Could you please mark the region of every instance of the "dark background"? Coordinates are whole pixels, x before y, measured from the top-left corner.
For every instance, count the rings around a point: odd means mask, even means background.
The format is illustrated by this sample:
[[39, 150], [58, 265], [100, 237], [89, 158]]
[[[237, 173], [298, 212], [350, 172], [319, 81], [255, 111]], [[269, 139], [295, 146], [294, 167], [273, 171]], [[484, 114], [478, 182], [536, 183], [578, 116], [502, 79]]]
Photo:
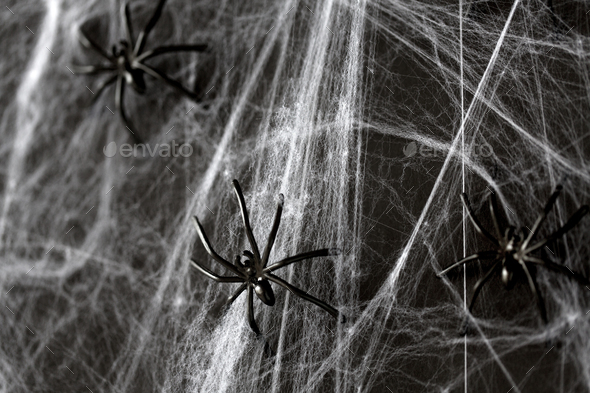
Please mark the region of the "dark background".
[[[1, 59], [0, 252], [0, 390], [9, 392], [130, 391], [223, 391], [462, 392], [577, 392], [590, 390], [588, 290], [567, 278], [539, 269], [536, 275], [548, 310], [549, 324], [541, 323], [534, 299], [523, 279], [508, 292], [496, 276], [481, 292], [466, 339], [459, 332], [465, 318], [463, 270], [438, 280], [434, 274], [464, 256], [488, 247], [464, 215], [459, 196], [464, 189], [484, 227], [493, 229], [486, 201], [493, 189], [501, 203], [502, 225], [531, 226], [557, 183], [565, 188], [540, 234], [547, 235], [590, 199], [588, 125], [590, 97], [588, 1], [477, 1], [459, 2], [381, 1], [169, 1], [146, 46], [206, 42], [211, 50], [198, 54], [171, 54], [149, 63], [203, 95], [197, 103], [149, 77], [145, 96], [129, 92], [124, 105], [147, 144], [188, 143], [195, 149], [191, 157], [105, 157], [102, 148], [109, 143], [133, 143], [114, 109], [114, 89], [108, 90], [94, 103], [92, 93], [101, 78], [71, 74], [66, 66], [100, 61], [76, 39], [80, 27], [107, 49], [121, 38], [120, 1], [8, 1], [0, 12]], [[278, 192], [285, 194], [285, 210], [272, 260], [317, 248], [340, 247], [343, 255], [300, 262], [276, 274], [343, 311], [349, 322], [339, 325], [326, 312], [276, 287], [277, 304], [272, 309], [255, 300], [256, 318], [265, 338], [258, 341], [247, 325], [244, 294], [225, 314], [220, 308], [236, 284], [217, 284], [189, 268], [191, 255], [221, 275], [224, 270], [207, 255], [189, 219], [197, 214], [217, 252], [229, 260], [247, 246], [230, 181], [240, 179], [259, 247], [267, 241]], [[571, 233], [538, 254], [588, 276], [590, 221], [586, 217]], [[145, 24], [157, 2], [140, 0], [129, 3], [136, 33]], [[490, 263], [478, 261], [465, 270], [467, 297]], [[264, 354], [264, 339], [277, 356]]]

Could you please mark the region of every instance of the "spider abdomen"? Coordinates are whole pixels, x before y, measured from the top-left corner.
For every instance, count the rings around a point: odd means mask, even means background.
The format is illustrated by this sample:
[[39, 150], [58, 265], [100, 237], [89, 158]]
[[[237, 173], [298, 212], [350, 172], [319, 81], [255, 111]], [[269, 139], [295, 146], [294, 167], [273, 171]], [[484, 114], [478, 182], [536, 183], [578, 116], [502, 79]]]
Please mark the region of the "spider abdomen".
[[275, 303], [275, 298], [274, 293], [270, 284], [268, 280], [264, 279], [258, 279], [254, 285], [254, 289], [257, 296], [263, 303], [269, 306], [273, 306]]
[[514, 285], [514, 279], [513, 281], [514, 273], [514, 272], [506, 266], [503, 266], [501, 271], [501, 275], [502, 281], [504, 285], [507, 289], [511, 289]]

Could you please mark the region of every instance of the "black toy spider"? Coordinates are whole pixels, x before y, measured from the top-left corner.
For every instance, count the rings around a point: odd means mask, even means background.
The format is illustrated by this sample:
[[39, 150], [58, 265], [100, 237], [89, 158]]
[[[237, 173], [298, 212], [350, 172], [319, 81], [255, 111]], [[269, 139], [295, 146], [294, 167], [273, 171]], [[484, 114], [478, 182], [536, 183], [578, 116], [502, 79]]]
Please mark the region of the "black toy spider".
[[80, 30], [79, 39], [83, 46], [96, 52], [110, 63], [105, 65], [73, 66], [74, 72], [84, 74], [114, 73], [110, 77], [102, 82], [94, 95], [95, 101], [109, 85], [116, 82], [115, 105], [126, 127], [132, 135], [136, 143], [141, 143], [141, 139], [137, 134], [134, 127], [127, 117], [124, 108], [124, 99], [125, 83], [129, 84], [138, 94], [144, 94], [146, 89], [144, 74], [147, 74], [166, 83], [170, 86], [186, 94], [193, 99], [197, 99], [197, 94], [185, 88], [182, 84], [163, 73], [145, 64], [146, 60], [163, 54], [172, 52], [203, 51], [207, 49], [207, 44], [177, 45], [163, 46], [144, 52], [147, 38], [161, 16], [166, 0], [160, 0], [153, 14], [143, 30], [139, 34], [135, 42], [134, 37], [128, 3], [124, 4], [121, 11], [126, 38], [120, 41], [118, 45], [113, 45], [111, 55]]
[[528, 264], [543, 266], [554, 271], [573, 277], [584, 286], [590, 285], [589, 280], [577, 273], [573, 272], [565, 266], [554, 263], [545, 259], [532, 256], [531, 253], [543, 247], [550, 242], [561, 237], [570, 230], [588, 213], [589, 209], [587, 205], [581, 206], [569, 219], [565, 224], [542, 240], [530, 246], [539, 229], [554, 205], [563, 187], [558, 185], [546, 204], [544, 209], [535, 222], [526, 239], [522, 240], [523, 229], [516, 231], [515, 227], [511, 225], [507, 227], [502, 235], [498, 222], [497, 211], [497, 203], [494, 193], [490, 195], [489, 206], [496, 234], [496, 237], [492, 236], [481, 224], [476, 217], [470, 205], [467, 195], [463, 193], [461, 197], [463, 203], [467, 210], [470, 219], [477, 231], [494, 245], [497, 249], [488, 251], [481, 251], [460, 260], [437, 274], [438, 278], [451, 270], [469, 262], [481, 259], [494, 259], [493, 265], [475, 285], [469, 308], [470, 313], [483, 286], [492, 276], [496, 272], [501, 272], [501, 278], [505, 288], [510, 289], [514, 284], [515, 273], [523, 273], [526, 277], [531, 291], [536, 299], [542, 320], [547, 324], [547, 316], [544, 302], [539, 290], [536, 280], [527, 267]]
[[[247, 258], [242, 264], [240, 255], [236, 255], [234, 265], [227, 261], [217, 254], [213, 249], [197, 217], [193, 216], [195, 226], [202, 242], [209, 255], [237, 276], [219, 276], [197, 262], [193, 259], [192, 264], [196, 269], [208, 277], [218, 282], [242, 283], [235, 292], [227, 299], [226, 307], [235, 301], [244, 290], [248, 290], [247, 296], [248, 320], [250, 327], [256, 334], [261, 335], [254, 317], [253, 304], [253, 292], [266, 305], [271, 306], [275, 305], [275, 297], [269, 280], [285, 288], [295, 295], [311, 302], [324, 309], [333, 316], [337, 318], [340, 313], [336, 309], [276, 276], [272, 272], [296, 262], [316, 257], [335, 255], [340, 255], [339, 249], [322, 249], [303, 253], [288, 257], [267, 267], [269, 256], [275, 240], [280, 222], [283, 207], [284, 197], [280, 193], [273, 225], [265, 248], [262, 257], [261, 256], [250, 225], [243, 193], [237, 180], [233, 180], [233, 186], [238, 199], [243, 222], [252, 251], [244, 250], [242, 255]], [[345, 320], [344, 315], [340, 314], [343, 324]]]

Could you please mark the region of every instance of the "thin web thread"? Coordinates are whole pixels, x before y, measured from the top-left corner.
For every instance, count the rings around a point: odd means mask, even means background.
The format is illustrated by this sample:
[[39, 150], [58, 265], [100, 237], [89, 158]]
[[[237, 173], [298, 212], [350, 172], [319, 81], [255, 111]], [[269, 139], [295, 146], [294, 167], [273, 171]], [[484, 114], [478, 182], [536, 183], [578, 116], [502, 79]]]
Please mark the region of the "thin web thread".
[[[460, 60], [460, 89], [461, 111], [461, 122], [463, 125], [465, 121], [464, 100], [463, 49], [463, 1], [459, 0], [459, 8]], [[464, 392], [468, 393], [468, 346], [467, 337], [465, 334], [464, 341]], [[462, 155], [461, 165], [462, 185], [462, 193], [466, 192], [465, 177], [465, 132], [462, 135], [461, 149]], [[463, 271], [463, 305], [466, 314], [468, 312], [467, 307], [467, 268], [464, 264]], [[463, 251], [462, 256], [466, 258], [466, 212], [463, 206], [462, 211], [463, 216], [462, 219]]]

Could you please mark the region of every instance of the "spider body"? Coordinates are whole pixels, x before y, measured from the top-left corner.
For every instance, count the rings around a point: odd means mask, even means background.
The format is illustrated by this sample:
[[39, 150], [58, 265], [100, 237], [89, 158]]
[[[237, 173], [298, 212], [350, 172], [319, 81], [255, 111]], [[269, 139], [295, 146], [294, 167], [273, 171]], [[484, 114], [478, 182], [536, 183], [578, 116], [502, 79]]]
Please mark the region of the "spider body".
[[463, 193], [461, 198], [469, 217], [477, 232], [495, 246], [494, 250], [481, 251], [460, 260], [437, 274], [440, 277], [448, 272], [469, 262], [486, 259], [490, 259], [494, 261], [493, 265], [475, 285], [469, 308], [470, 313], [483, 286], [492, 278], [494, 274], [498, 273], [506, 289], [512, 289], [518, 277], [526, 277], [530, 289], [537, 302], [541, 318], [547, 323], [546, 309], [534, 275], [534, 268], [539, 265], [573, 278], [583, 285], [590, 285], [590, 281], [581, 274], [572, 272], [569, 268], [540, 257], [534, 256], [533, 253], [554, 240], [559, 238], [574, 227], [589, 212], [589, 207], [585, 205], [581, 206], [568, 220], [564, 225], [543, 239], [533, 244], [534, 240], [541, 225], [551, 210], [562, 189], [559, 185], [556, 189], [550, 197], [544, 209], [535, 222], [525, 238], [523, 229], [518, 230], [510, 224], [505, 230], [503, 236], [498, 222], [496, 197], [492, 192], [489, 199], [489, 206], [496, 235], [495, 237], [484, 228], [475, 215], [470, 205], [467, 195]]
[[147, 24], [135, 40], [128, 3], [124, 4], [121, 12], [126, 38], [120, 40], [118, 44], [113, 45], [110, 54], [83, 32], [79, 30], [79, 39], [83, 46], [92, 50], [108, 62], [104, 64], [84, 66], [73, 65], [71, 69], [80, 74], [95, 74], [108, 73], [112, 75], [101, 82], [93, 96], [95, 101], [110, 84], [116, 83], [115, 102], [116, 108], [127, 129], [132, 135], [136, 143], [142, 143], [141, 139], [135, 130], [124, 109], [125, 86], [129, 84], [135, 91], [141, 95], [145, 94], [146, 90], [145, 76], [146, 74], [167, 84], [194, 99], [198, 98], [196, 93], [186, 88], [179, 82], [147, 64], [147, 60], [167, 53], [196, 51], [201, 52], [207, 49], [207, 44], [199, 44], [162, 46], [148, 51], [144, 51], [147, 38], [161, 16], [166, 0], [159, 0], [155, 10]]
[[244, 273], [244, 278], [248, 284], [248, 286], [253, 288], [256, 295], [263, 303], [269, 306], [273, 306], [275, 303], [275, 298], [273, 290], [268, 279], [264, 278], [264, 274], [263, 270], [257, 268], [257, 266], [261, 266], [260, 260], [257, 264], [254, 256], [250, 251], [246, 250], [242, 253], [247, 259], [242, 263], [239, 255], [236, 256], [235, 261], [235, 265]]
[[125, 40], [120, 40], [120, 46], [114, 45], [112, 49], [113, 58], [116, 58], [117, 70], [118, 74], [124, 78], [126, 83], [130, 85], [138, 94], [144, 95], [146, 90], [146, 85], [144, 76], [145, 72], [136, 66], [136, 57], [130, 48], [129, 43]]
[[514, 258], [511, 256], [503, 260], [503, 264], [501, 272], [501, 276], [502, 282], [506, 289], [511, 289], [514, 285], [514, 274], [516, 270], [520, 267]]
[[[241, 293], [247, 290], [247, 298], [248, 322], [251, 329], [259, 336], [260, 331], [255, 321], [253, 307], [253, 297], [254, 293], [265, 305], [274, 306], [276, 299], [270, 282], [272, 282], [288, 290], [295, 295], [313, 303], [322, 308], [336, 318], [341, 315], [341, 322], [345, 322], [345, 317], [334, 308], [322, 301], [308, 294], [272, 273], [276, 270], [296, 262], [316, 257], [335, 255], [339, 255], [340, 251], [336, 249], [323, 249], [302, 253], [287, 258], [268, 266], [269, 256], [276, 237], [281, 218], [284, 200], [283, 194], [279, 194], [279, 199], [273, 225], [265, 248], [262, 255], [254, 238], [250, 224], [243, 194], [238, 181], [234, 179], [233, 186], [239, 203], [243, 224], [252, 250], [244, 250], [242, 255], [236, 255], [233, 264], [218, 255], [213, 249], [197, 217], [193, 216], [193, 222], [200, 238], [208, 254], [227, 269], [232, 272], [235, 276], [219, 276], [195, 260], [191, 261], [194, 268], [206, 276], [218, 282], [232, 282], [241, 284], [234, 293], [228, 299], [226, 305], [229, 305], [239, 297]], [[242, 263], [242, 256], [245, 258]]]
[[511, 289], [515, 283], [514, 279], [515, 275], [515, 272], [519, 271], [520, 267], [518, 260], [522, 259], [521, 256], [521, 251], [522, 241], [514, 226], [509, 226], [505, 231], [505, 235], [499, 241], [499, 251], [496, 258], [502, 260], [501, 273], [501, 279], [506, 289]]
[[259, 299], [265, 304], [272, 307], [275, 303], [275, 296], [269, 281], [265, 279], [261, 278], [255, 282], [254, 290]]

